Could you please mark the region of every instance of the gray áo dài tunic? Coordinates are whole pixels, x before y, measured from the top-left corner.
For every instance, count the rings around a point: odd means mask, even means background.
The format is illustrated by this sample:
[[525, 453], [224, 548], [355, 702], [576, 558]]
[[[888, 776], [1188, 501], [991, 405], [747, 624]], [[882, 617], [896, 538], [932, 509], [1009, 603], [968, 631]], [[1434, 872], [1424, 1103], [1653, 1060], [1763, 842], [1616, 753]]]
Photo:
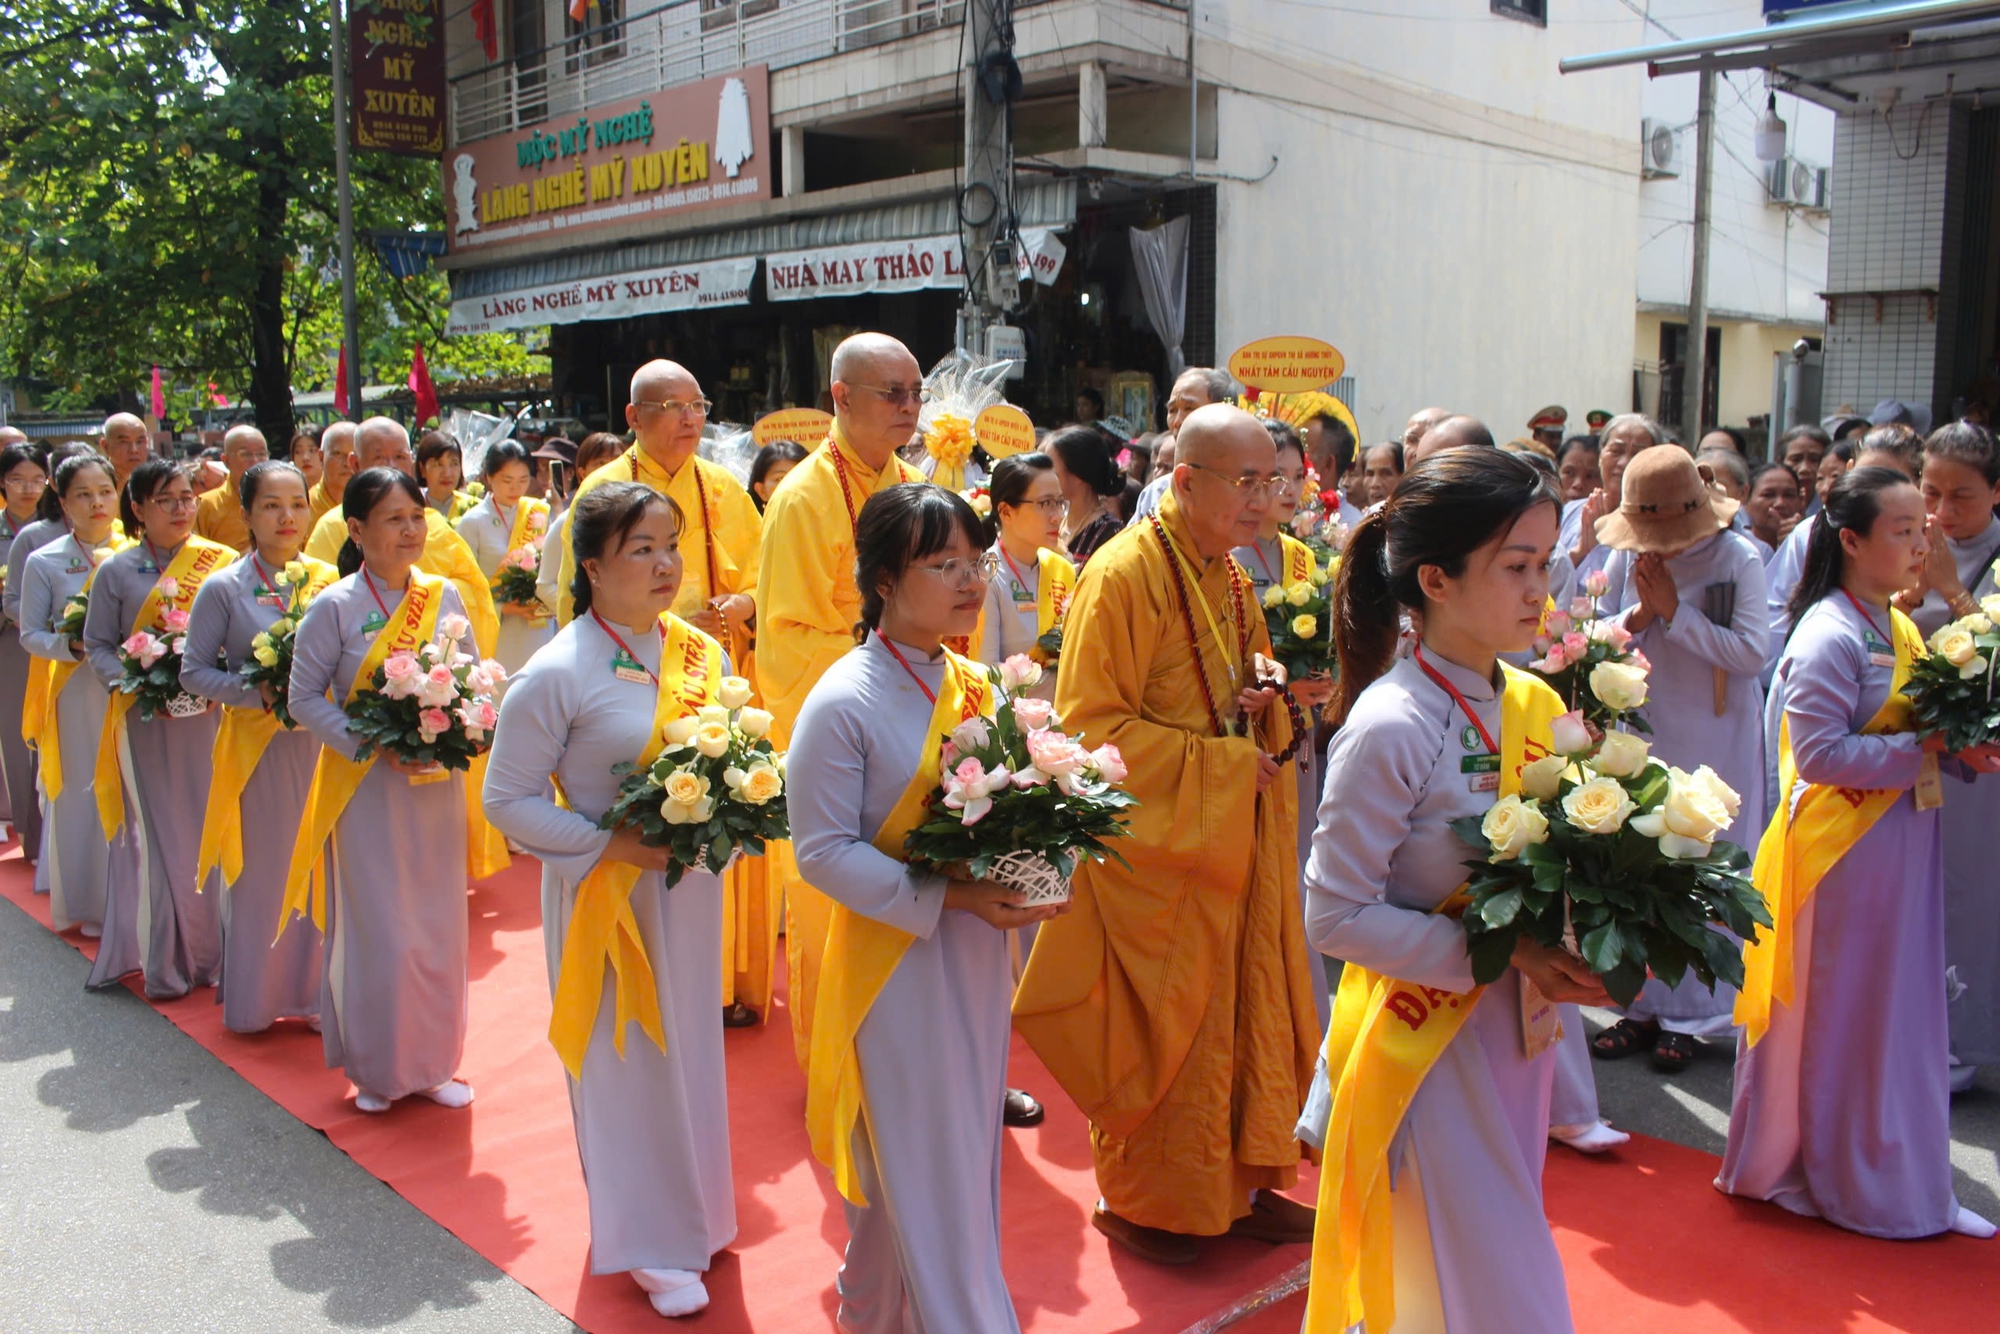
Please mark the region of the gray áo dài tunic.
[[[108, 850], [95, 800], [94, 771], [109, 693], [87, 664], [72, 671], [56, 700], [63, 792], [45, 810], [36, 888], [51, 895], [51, 920], [59, 931], [80, 923], [93, 933], [104, 923]], [[78, 663], [60, 626], [65, 605], [90, 580], [93, 560], [102, 562], [111, 552], [109, 540], [90, 551], [64, 531], [26, 558], [8, 585], [10, 596], [17, 591], [22, 643], [33, 656], [60, 663]]]
[[[259, 1032], [281, 1018], [317, 1019], [319, 1013], [323, 946], [319, 930], [304, 916], [280, 926], [288, 869], [320, 745], [308, 730], [281, 728], [266, 747], [240, 798], [243, 868], [240, 878], [222, 886], [223, 975], [218, 994], [225, 1026], [235, 1032]], [[183, 689], [223, 706], [263, 714], [262, 693], [237, 674], [250, 655], [252, 639], [285, 613], [288, 591], [271, 589], [278, 572], [261, 569], [253, 556], [248, 555], [206, 579], [192, 607], [181, 675]]]
[[[717, 875], [690, 871], [669, 891], [659, 872], [645, 872], [629, 897], [654, 974], [666, 1045], [664, 1054], [636, 1024], [628, 1025], [622, 1059], [615, 1045], [614, 977], [609, 969], [580, 1080], [570, 1081], [572, 1116], [589, 1198], [593, 1274], [652, 1268], [702, 1272], [736, 1234], [721, 1007], [722, 889]], [[530, 659], [507, 693], [483, 789], [488, 819], [542, 861], [544, 935], [551, 988], [556, 984], [578, 887], [600, 860], [612, 836], [595, 823], [616, 799], [621, 776], [613, 768], [636, 761], [648, 744], [658, 691], [649, 681], [625, 681], [613, 673], [617, 644], [588, 616], [576, 619]], [[647, 671], [659, 670], [661, 643], [658, 634], [626, 631], [623, 636]], [[552, 775], [574, 809], [564, 809], [548, 795]]]
[[[1511, 969], [1489, 986], [1414, 1095], [1390, 1148], [1398, 1328], [1449, 1329], [1452, 1334], [1563, 1334], [1573, 1328], [1562, 1266], [1544, 1213], [1542, 1190], [1555, 1052], [1523, 1056], [1519, 973]], [[1462, 994], [1474, 988], [1463, 930], [1457, 921], [1432, 911], [1464, 883], [1470, 849], [1450, 830], [1450, 820], [1483, 814], [1495, 798], [1462, 771], [1467, 723], [1450, 696], [1405, 658], [1364, 691], [1329, 747], [1326, 789], [1308, 867], [1307, 934], [1317, 949], [1391, 978]], [[1462, 693], [1491, 737], [1501, 737], [1501, 704], [1493, 682], [1428, 653], [1425, 659]]]
[[[1922, 759], [1916, 734], [1860, 735], [1887, 697], [1894, 668], [1876, 664], [1865, 636], [1892, 643], [1887, 614], [1866, 615], [1838, 591], [1805, 611], [1778, 664], [1772, 698], [1787, 722], [1800, 783], [1905, 793], [1826, 874], [1802, 909], [1792, 931], [1794, 1002], [1773, 1005], [1769, 1030], [1758, 1044], [1738, 1051], [1727, 1147], [1717, 1185], [1725, 1192], [1763, 1200], [1869, 1235], [1907, 1239], [1945, 1232], [1957, 1214], [1950, 1151], [1943, 877], [1939, 811], [1917, 811], [1912, 794]], [[1945, 793], [1946, 807], [1967, 794], [1955, 783]]]
[[[42, 547], [67, 537], [70, 531], [66, 518], [35, 520], [21, 528], [7, 546], [7, 578], [0, 590], [0, 613], [6, 621], [18, 627], [23, 625], [21, 607], [25, 570], [28, 557]], [[22, 844], [31, 858], [36, 860], [33, 893], [51, 894], [49, 863], [41, 852], [47, 836], [45, 832], [36, 842]], [[33, 789], [40, 800], [38, 819], [42, 828], [46, 829], [48, 803], [40, 787], [39, 760], [34, 760]], [[56, 600], [55, 607], [59, 615], [62, 604], [77, 590], [71, 589]], [[101, 889], [93, 923], [101, 921]], [[103, 840], [99, 837], [99, 857], [103, 855]], [[101, 888], [101, 870], [96, 879]]]
[[[489, 493], [457, 522], [456, 531], [467, 542], [482, 573], [491, 581], [510, 549], [509, 543], [516, 514], [513, 508], [502, 510]], [[510, 675], [522, 668], [533, 653], [549, 641], [554, 620], [552, 614], [538, 625], [523, 617], [501, 613], [496, 655]], [[495, 595], [496, 612], [501, 604]]]
[[[160, 715], [142, 722], [135, 706], [128, 714], [121, 749], [126, 823], [110, 845], [105, 930], [88, 985], [106, 987], [132, 971], [142, 971], [148, 998], [171, 998], [219, 981], [222, 959], [219, 895], [201, 892], [195, 876], [217, 721], [213, 710], [186, 719]], [[124, 675], [117, 648], [131, 635], [142, 604], [181, 548], [152, 549], [142, 542], [105, 559], [92, 585], [83, 636], [90, 667], [109, 691]]]
[[[22, 709], [32, 657], [20, 640], [16, 615], [17, 601], [0, 594], [0, 785], [5, 792], [4, 816], [19, 833], [24, 855], [31, 860], [39, 857], [42, 823], [33, 754], [22, 734]], [[0, 541], [9, 544], [34, 521], [16, 528], [4, 511], [0, 509]]]
[[[391, 1100], [437, 1087], [454, 1079], [463, 1053], [468, 997], [468, 933], [465, 774], [453, 771], [443, 780], [413, 781], [377, 756], [329, 838], [325, 971], [319, 1010], [327, 1066], [343, 1068], [359, 1090]], [[343, 709], [355, 675], [388, 613], [393, 615], [403, 595], [362, 573], [341, 579], [319, 594], [303, 616], [295, 638], [289, 704], [294, 716], [322, 744], [351, 759], [359, 747]], [[446, 582], [439, 619], [465, 612], [455, 588]], [[459, 649], [474, 652], [469, 633]]]
[[[1006, 936], [968, 912], [944, 912], [945, 881], [875, 850], [872, 838], [908, 787], [925, 747], [940, 743], [930, 730], [933, 703], [875, 636], [830, 667], [807, 697], [792, 735], [787, 783], [794, 850], [804, 879], [850, 909], [915, 936], [862, 1023], [857, 1038], [863, 1106], [853, 1145], [868, 1208], [845, 1206], [850, 1236], [838, 1282], [841, 1327], [853, 1334], [902, 1334], [906, 1330], [1018, 1334], [1019, 1325], [1001, 1268], [999, 1210], [1002, 1126], [1013, 982]], [[903, 646], [914, 673], [934, 693], [945, 675], [944, 661]]]

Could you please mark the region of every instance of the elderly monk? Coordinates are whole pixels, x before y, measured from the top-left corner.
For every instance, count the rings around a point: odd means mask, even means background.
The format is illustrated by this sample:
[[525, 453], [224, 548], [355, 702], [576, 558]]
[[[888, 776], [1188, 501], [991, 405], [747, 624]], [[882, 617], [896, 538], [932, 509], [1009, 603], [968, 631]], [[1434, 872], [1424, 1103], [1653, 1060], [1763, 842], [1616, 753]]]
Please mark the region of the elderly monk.
[[99, 451], [111, 462], [117, 485], [121, 493], [133, 470], [152, 455], [152, 436], [145, 423], [131, 413], [117, 412], [107, 417], [101, 429]]
[[1087, 863], [1075, 873], [1073, 911], [1042, 926], [1015, 1002], [1016, 1027], [1088, 1117], [1100, 1199], [1093, 1225], [1138, 1255], [1165, 1264], [1197, 1260], [1201, 1238], [1227, 1233], [1272, 1241], [1308, 1241], [1313, 1210], [1276, 1194], [1294, 1184], [1301, 1150], [1293, 1129], [1306, 1099], [1320, 1033], [1296, 888], [1296, 785], [1274, 760], [1291, 739], [1286, 712], [1257, 681], [1274, 678], [1263, 614], [1230, 550], [1253, 542], [1277, 481], [1274, 445], [1259, 421], [1230, 405], [1196, 409], [1180, 427], [1174, 481], [1157, 517], [1115, 536], [1086, 566], [1069, 613], [1067, 641], [1092, 650], [1066, 656], [1057, 686], [1056, 711], [1094, 747], [1115, 742], [1129, 767], [1128, 789], [1140, 800], [1118, 849], [1131, 864]]
[[[862, 332], [836, 347], [831, 363], [834, 422], [826, 443], [788, 473], [768, 501], [763, 521], [762, 576], [757, 590], [759, 684], [775, 721], [771, 738], [783, 750], [808, 692], [832, 664], [856, 645], [853, 632], [860, 615], [860, 595], [854, 583], [855, 517], [869, 496], [900, 483], [924, 481], [921, 471], [899, 459], [895, 451], [915, 433], [923, 379], [917, 360], [901, 342], [884, 334]], [[831, 914], [830, 900], [800, 880], [789, 844], [772, 844], [767, 859], [774, 897], [784, 894], [790, 1009], [797, 1059], [806, 1066], [819, 965]]]
[[262, 432], [252, 425], [238, 424], [227, 431], [222, 442], [222, 460], [228, 475], [226, 483], [201, 495], [197, 504], [194, 532], [202, 537], [230, 546], [240, 553], [249, 550], [250, 532], [240, 498], [241, 480], [249, 468], [269, 458], [268, 445]]
[[1406, 472], [1426, 459], [1446, 450], [1473, 447], [1494, 448], [1495, 442], [1489, 428], [1476, 418], [1460, 414], [1446, 415], [1427, 428], [1414, 445], [1406, 447], [1404, 460]]
[[340, 506], [345, 486], [356, 470], [354, 455], [355, 423], [340, 421], [327, 426], [319, 441], [322, 457], [322, 476], [309, 490], [308, 498], [314, 525], [329, 511]]
[[[696, 455], [710, 405], [694, 375], [673, 361], [653, 359], [633, 373], [625, 416], [635, 443], [580, 483], [570, 504], [605, 482], [640, 481], [675, 502], [683, 516], [679, 542], [684, 571], [673, 613], [726, 644], [737, 674], [752, 676], [750, 649], [763, 519], [746, 490], [728, 470]], [[775, 972], [777, 914], [769, 887], [769, 865], [765, 858], [740, 858], [725, 876], [723, 963], [725, 1024], [743, 1027], [768, 1013]], [[567, 524], [559, 550], [544, 557], [559, 560], [557, 614], [563, 624], [573, 617], [570, 591], [576, 567]]]

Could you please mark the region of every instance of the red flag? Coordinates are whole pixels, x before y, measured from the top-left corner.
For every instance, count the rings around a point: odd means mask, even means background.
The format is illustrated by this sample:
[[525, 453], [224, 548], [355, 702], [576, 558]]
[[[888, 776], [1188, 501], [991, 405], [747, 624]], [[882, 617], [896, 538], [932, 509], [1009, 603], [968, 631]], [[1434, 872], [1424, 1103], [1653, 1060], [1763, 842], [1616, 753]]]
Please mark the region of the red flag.
[[570, 18], [578, 24], [583, 24], [588, 11], [596, 6], [596, 0], [570, 0], [568, 11]]
[[419, 428], [440, 415], [440, 406], [429, 374], [420, 341], [414, 345], [413, 360], [407, 383], [414, 396], [414, 421]]
[[211, 399], [212, 405], [216, 407], [229, 407], [230, 403], [227, 397], [220, 393], [214, 381], [209, 381], [205, 386]]
[[493, 0], [471, 0], [470, 13], [476, 36], [488, 60], [498, 60], [500, 55]]
[[346, 348], [343, 341], [340, 347], [334, 390], [333, 404], [336, 412], [343, 418], [349, 416], [349, 395]]
[[166, 410], [161, 369], [156, 365], [152, 367], [151, 382], [150, 410], [156, 421], [164, 421]]

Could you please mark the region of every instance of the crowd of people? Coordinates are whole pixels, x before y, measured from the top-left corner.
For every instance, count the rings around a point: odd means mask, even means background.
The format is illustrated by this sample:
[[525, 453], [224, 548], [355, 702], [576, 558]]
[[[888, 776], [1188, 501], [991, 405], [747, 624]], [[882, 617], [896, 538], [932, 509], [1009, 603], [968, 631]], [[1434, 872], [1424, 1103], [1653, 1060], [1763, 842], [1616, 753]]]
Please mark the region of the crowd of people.
[[[702, 1310], [711, 1258], [736, 1239], [723, 1029], [768, 1021], [782, 968], [811, 1141], [847, 1207], [838, 1324], [853, 1332], [1018, 1330], [1000, 1254], [1000, 1171], [1006, 1127], [1036, 1124], [1057, 1091], [1087, 1117], [1100, 1232], [1149, 1262], [1188, 1265], [1218, 1236], [1313, 1244], [1308, 1330], [1566, 1331], [1574, 1325], [1540, 1190], [1549, 1141], [1597, 1154], [1626, 1139], [1599, 1117], [1590, 1061], [1643, 1054], [1673, 1074], [1710, 1042], [1738, 1053], [1723, 1189], [1877, 1237], [1994, 1233], [1951, 1192], [1949, 1095], [2000, 1054], [2000, 908], [1982, 861], [2000, 751], [1920, 741], [1900, 686], [1925, 636], [1996, 594], [2000, 453], [1982, 425], [1955, 421], [1925, 436], [1907, 407], [1790, 432], [1754, 467], [1734, 431], [1684, 446], [1641, 414], [1594, 414], [1581, 436], [1552, 408], [1505, 444], [1472, 415], [1425, 408], [1398, 440], [1362, 447], [1339, 414], [1266, 415], [1219, 370], [1190, 368], [1172, 384], [1163, 434], [1126, 443], [1084, 420], [983, 473], [986, 513], [925, 477], [920, 365], [895, 338], [859, 333], [832, 353], [833, 430], [821, 446], [767, 445], [743, 480], [701, 453], [710, 404], [686, 368], [656, 360], [634, 373], [624, 436], [486, 448], [469, 487], [459, 442], [378, 417], [291, 439], [280, 461], [252, 426], [231, 428], [212, 461], [156, 459], [143, 422], [114, 414], [94, 445], [0, 444], [7, 564], [0, 660], [0, 765], [11, 815], [57, 928], [99, 938], [91, 987], [138, 975], [156, 999], [214, 985], [229, 1029], [310, 1028], [372, 1114], [410, 1095], [466, 1107], [467, 887], [523, 852], [537, 860], [554, 1021], [589, 1198], [592, 1272], [629, 1274], [661, 1316]], [[1747, 947], [1744, 989], [1655, 981], [1588, 1045], [1579, 1008], [1610, 1000], [1581, 958], [1522, 936], [1502, 980], [1479, 988], [1453, 908], [1468, 851], [1450, 827], [1513, 786], [1565, 704], [1524, 669], [1550, 610], [1578, 602], [1649, 659], [1651, 754], [1685, 770], [1708, 764], [1741, 799], [1729, 837], [1753, 850], [1777, 927]], [[1090, 745], [1115, 744], [1135, 806], [1119, 859], [1079, 866], [1066, 904], [1029, 906], [1005, 886], [908, 862], [902, 844], [940, 778], [939, 738], [991, 705], [982, 666], [1043, 660], [1033, 692]], [[630, 766], [650, 764], [680, 722], [721, 705], [758, 709], [785, 761], [791, 841], [669, 881], [666, 851], [599, 825]], [[462, 774], [367, 751], [345, 706], [392, 653], [430, 642], [500, 663], [492, 750]], [[1330, 582], [1338, 673], [1285, 680], [1260, 611], [1269, 589]], [[184, 630], [185, 709], [132, 713], [119, 646], [150, 630]], [[298, 621], [287, 693], [239, 673], [280, 618]], [[1529, 1054], [1524, 984], [1563, 1007], [1562, 1039]], [[1031, 1046], [1056, 1089], [1008, 1087], [1010, 1033]], [[537, 598], [500, 594], [503, 564], [538, 544]], [[1335, 570], [1292, 532], [1304, 511], [1338, 534]], [[1288, 1197], [1306, 1156], [1321, 1161], [1318, 1209]], [[1438, 1022], [1384, 1005], [1392, 986], [1420, 988]]]

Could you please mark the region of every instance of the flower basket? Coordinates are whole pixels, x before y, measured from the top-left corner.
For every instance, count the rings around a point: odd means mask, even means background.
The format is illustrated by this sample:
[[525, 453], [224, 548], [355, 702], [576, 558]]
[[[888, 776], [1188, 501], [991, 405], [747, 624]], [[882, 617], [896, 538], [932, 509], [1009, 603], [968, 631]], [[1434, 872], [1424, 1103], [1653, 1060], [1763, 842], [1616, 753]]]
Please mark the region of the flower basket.
[[180, 693], [167, 700], [164, 712], [171, 718], [188, 718], [198, 716], [205, 712], [208, 706], [206, 701], [186, 693]]
[[1029, 907], [1068, 902], [1071, 896], [1070, 874], [1059, 870], [1040, 854], [1023, 852], [1004, 855], [994, 861], [988, 873], [988, 878], [1021, 894], [1021, 906]]

